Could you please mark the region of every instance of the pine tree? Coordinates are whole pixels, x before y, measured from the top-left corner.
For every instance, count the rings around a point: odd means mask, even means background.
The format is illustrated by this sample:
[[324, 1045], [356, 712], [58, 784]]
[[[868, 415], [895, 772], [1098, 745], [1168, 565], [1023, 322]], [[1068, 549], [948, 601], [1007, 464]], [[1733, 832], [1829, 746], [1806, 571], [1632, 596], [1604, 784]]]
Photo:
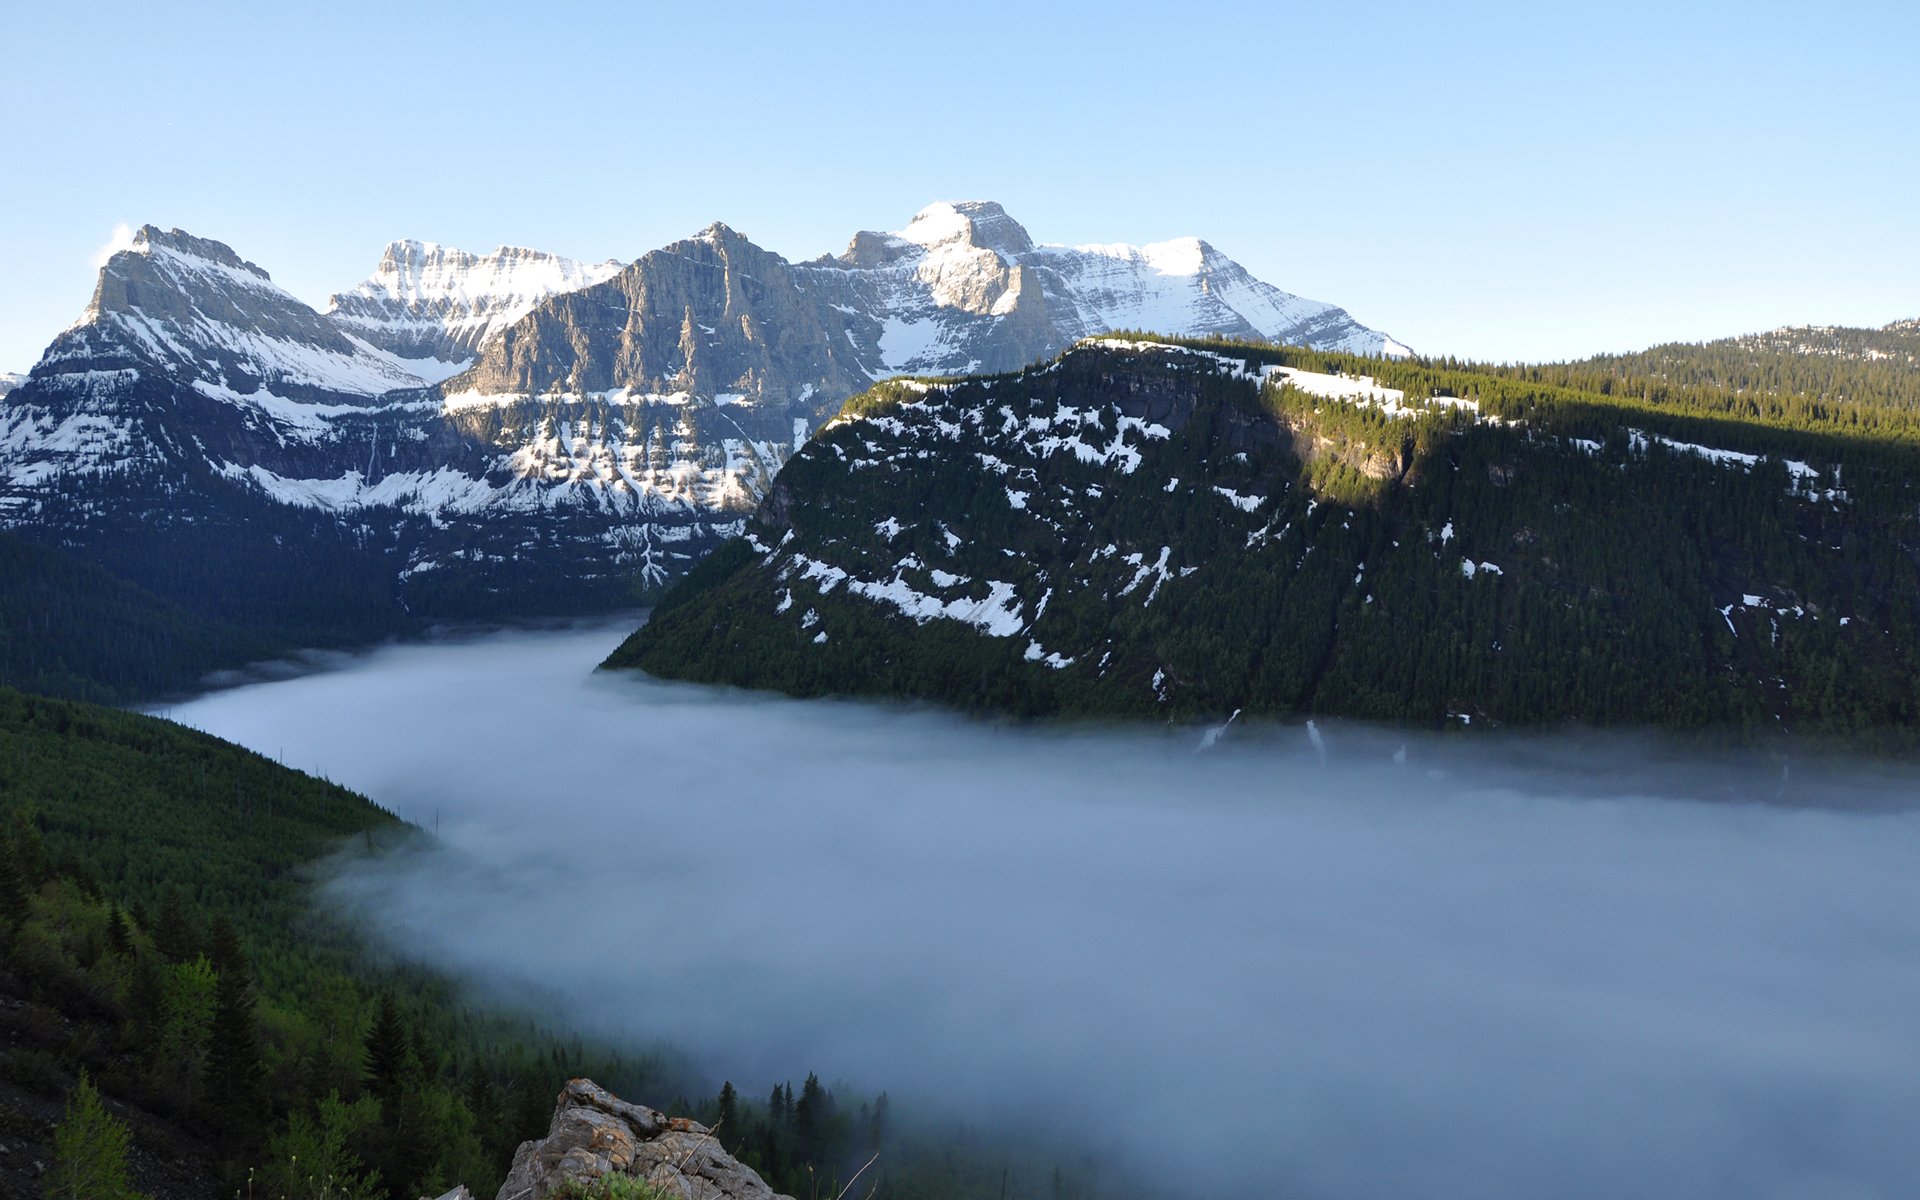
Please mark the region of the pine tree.
[[883, 1091], [875, 1100], [870, 1119], [867, 1126], [869, 1149], [876, 1153], [880, 1151], [888, 1131], [889, 1109], [889, 1096]]
[[0, 917], [16, 922], [25, 918], [29, 911], [29, 888], [12, 846], [11, 839], [0, 839]]
[[800, 1158], [812, 1166], [821, 1162], [822, 1138], [828, 1115], [829, 1100], [815, 1073], [810, 1072], [805, 1081], [799, 1098], [793, 1109], [794, 1123]]
[[54, 1162], [42, 1187], [46, 1200], [143, 1200], [130, 1186], [127, 1169], [129, 1134], [126, 1126], [106, 1110], [96, 1089], [83, 1069], [60, 1124], [54, 1129]]
[[178, 890], [170, 887], [163, 902], [161, 914], [154, 932], [155, 946], [169, 963], [187, 962], [198, 955], [198, 936], [185, 910], [184, 902]]
[[246, 953], [230, 920], [223, 914], [216, 920], [212, 937], [212, 958], [217, 974], [215, 1006], [209, 1037], [205, 1079], [205, 1107], [216, 1142], [231, 1156], [253, 1149], [263, 1127], [266, 1104], [264, 1066], [255, 1015], [256, 998]]
[[398, 1111], [400, 1094], [405, 1090], [410, 1046], [406, 1028], [391, 993], [382, 995], [379, 1013], [367, 1037], [365, 1074], [371, 1092], [382, 1101], [387, 1121], [392, 1121]]
[[736, 1132], [738, 1122], [737, 1105], [737, 1094], [730, 1081], [725, 1081], [718, 1095], [716, 1116], [714, 1126], [715, 1135], [724, 1149], [729, 1139], [738, 1144]]
[[124, 909], [115, 903], [112, 908], [107, 931], [108, 942], [113, 953], [123, 956], [130, 954], [132, 950], [132, 932]]
[[492, 1077], [482, 1064], [476, 1062], [470, 1064], [466, 1073], [466, 1104], [473, 1117], [475, 1127], [489, 1137], [500, 1123], [499, 1103]]
[[13, 815], [9, 839], [12, 854], [27, 891], [36, 891], [50, 879], [53, 872], [37, 823], [24, 809], [16, 809]]

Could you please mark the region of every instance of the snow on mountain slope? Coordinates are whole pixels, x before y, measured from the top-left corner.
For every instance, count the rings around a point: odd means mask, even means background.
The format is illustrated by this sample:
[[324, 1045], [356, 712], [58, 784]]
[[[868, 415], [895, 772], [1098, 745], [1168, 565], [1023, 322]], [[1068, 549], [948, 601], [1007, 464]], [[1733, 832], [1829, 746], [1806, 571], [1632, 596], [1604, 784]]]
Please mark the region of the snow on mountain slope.
[[54, 341], [31, 375], [36, 380], [88, 372], [134, 371], [168, 375], [222, 398], [297, 402], [377, 397], [394, 390], [421, 387], [424, 381], [386, 355], [345, 333], [313, 309], [273, 284], [268, 274], [221, 243], [147, 225], [137, 232], [130, 247], [114, 254], [101, 271], [94, 295], [80, 319]]
[[25, 383], [28, 377], [23, 373], [0, 372], [0, 397], [3, 397], [16, 388]]
[[1412, 353], [1402, 343], [1359, 324], [1341, 308], [1290, 294], [1253, 278], [1241, 266], [1196, 237], [1146, 245], [1040, 245], [997, 202], [938, 202], [920, 211], [902, 232], [857, 234], [843, 256], [816, 260], [801, 267], [812, 286], [832, 295], [834, 305], [853, 317], [852, 339], [866, 352], [871, 374], [1001, 372], [1057, 352], [1083, 337], [1125, 328], [1175, 335], [1255, 338], [1399, 358]]
[[384, 546], [402, 605], [419, 615], [449, 595], [510, 613], [514, 595], [551, 610], [596, 579], [600, 600], [632, 601], [631, 582], [661, 585], [739, 529], [784, 463], [848, 397], [891, 375], [1007, 371], [1062, 350], [1084, 335], [1133, 325], [1394, 352], [1399, 346], [1334, 308], [1269, 288], [1196, 239], [1141, 247], [1040, 247], [997, 204], [930, 205], [899, 234], [858, 233], [845, 256], [795, 265], [719, 223], [623, 267], [504, 247], [486, 256], [416, 241], [390, 244], [373, 276], [317, 312], [276, 287], [265, 272], [220, 243], [148, 226], [103, 267], [90, 308], [0, 406], [0, 525], [38, 528], [70, 545], [116, 545], [149, 569], [161, 517], [182, 527], [321, 530], [349, 555]]
[[[521, 319], [547, 297], [600, 283], [618, 273], [625, 264], [615, 261], [587, 263], [531, 249], [503, 246], [484, 256], [432, 243], [408, 240], [388, 244], [373, 275], [349, 291], [332, 295], [326, 311], [335, 321], [371, 343], [419, 364], [439, 380], [470, 363], [481, 345]], [[442, 364], [437, 372], [427, 361]]]

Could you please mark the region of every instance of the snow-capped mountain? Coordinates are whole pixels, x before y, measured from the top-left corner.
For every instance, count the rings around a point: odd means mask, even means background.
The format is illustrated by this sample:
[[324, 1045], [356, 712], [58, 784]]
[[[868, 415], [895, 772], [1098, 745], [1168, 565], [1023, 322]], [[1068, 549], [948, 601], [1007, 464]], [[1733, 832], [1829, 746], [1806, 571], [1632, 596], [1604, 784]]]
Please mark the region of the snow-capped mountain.
[[31, 375], [36, 380], [82, 374], [142, 370], [172, 375], [205, 394], [225, 398], [260, 395], [280, 401], [379, 396], [396, 389], [418, 387], [422, 381], [387, 355], [356, 339], [273, 283], [266, 272], [220, 243], [148, 225], [137, 231], [129, 248], [115, 254], [102, 269], [92, 300], [78, 322], [57, 337]]
[[1008, 371], [1064, 349], [1081, 338], [1128, 328], [1174, 335], [1254, 338], [1398, 358], [1412, 353], [1393, 338], [1364, 327], [1335, 305], [1304, 299], [1261, 282], [1203, 240], [1184, 238], [1148, 245], [1040, 245], [997, 202], [938, 202], [920, 211], [900, 233], [857, 233], [845, 254], [804, 264], [808, 286], [834, 295], [836, 306], [857, 314], [853, 331], [875, 377], [899, 373], [949, 374]]
[[331, 296], [326, 311], [336, 322], [376, 346], [415, 363], [415, 368], [441, 379], [470, 364], [483, 344], [521, 319], [548, 297], [604, 281], [623, 269], [619, 261], [587, 263], [525, 248], [503, 246], [484, 256], [433, 243], [407, 240], [388, 244], [373, 275], [351, 290]]
[[[1405, 347], [1331, 305], [1305, 300], [1259, 282], [1203, 242], [1191, 239], [1152, 246], [1041, 247], [996, 203], [930, 205], [900, 233], [857, 233], [845, 254], [795, 265], [721, 223], [645, 256], [605, 282], [552, 297], [485, 345], [473, 368], [443, 385], [448, 412], [471, 424], [486, 414], [486, 437], [524, 444], [547, 478], [601, 491], [606, 504], [619, 508], [631, 491], [647, 492], [641, 472], [648, 445], [681, 446], [669, 461], [700, 464], [694, 492], [752, 499], [805, 435], [871, 382], [904, 373], [944, 375], [1014, 370], [1093, 333], [1148, 324], [1179, 335], [1271, 338], [1363, 353], [1405, 355]], [[594, 407], [609, 414], [604, 422], [568, 425], [575, 442], [565, 457], [535, 450], [566, 413]], [[721, 432], [718, 446], [688, 431], [701, 424]]]
[[374, 276], [318, 312], [273, 284], [267, 273], [219, 242], [147, 226], [103, 267], [92, 303], [0, 408], [0, 525], [63, 544], [164, 595], [230, 618], [267, 622], [305, 603], [317, 629], [344, 610], [484, 617], [629, 604], [738, 532], [786, 459], [849, 397], [891, 374], [1011, 370], [1093, 331], [1154, 323], [1173, 333], [1279, 337], [1353, 350], [1404, 354], [1404, 348], [1331, 307], [1270, 288], [1198, 240], [1140, 247], [1040, 247], [995, 204], [933, 205], [897, 234], [857, 234], [845, 255], [795, 265], [720, 224], [619, 268], [506, 247], [484, 257], [413, 241], [389, 245]]
[[605, 433], [605, 411], [537, 401], [515, 411], [516, 423], [446, 403], [404, 359], [371, 344], [272, 284], [266, 273], [220, 243], [148, 227], [103, 266], [92, 302], [0, 409], [0, 525], [65, 545], [128, 578], [204, 611], [249, 622], [295, 624], [284, 615], [304, 603], [314, 610], [299, 627], [327, 631], [341, 608], [354, 628], [379, 630], [409, 614], [480, 616], [633, 603], [636, 579], [658, 584], [733, 530], [753, 501], [736, 484], [768, 473], [738, 441], [668, 407], [666, 427], [617, 466], [584, 450], [583, 439]]
[[3, 397], [16, 388], [25, 383], [28, 377], [22, 373], [0, 372], [0, 397]]

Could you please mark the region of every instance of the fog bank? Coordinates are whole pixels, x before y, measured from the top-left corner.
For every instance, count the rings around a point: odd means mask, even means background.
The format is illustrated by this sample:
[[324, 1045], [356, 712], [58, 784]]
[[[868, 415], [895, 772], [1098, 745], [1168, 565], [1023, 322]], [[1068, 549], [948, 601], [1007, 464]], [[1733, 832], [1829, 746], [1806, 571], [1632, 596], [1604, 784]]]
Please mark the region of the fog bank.
[[1920, 1194], [1920, 821], [1912, 772], [1689, 757], [1637, 739], [1428, 739], [1355, 729], [1232, 731], [1204, 754], [1195, 735], [1020, 730], [863, 704], [796, 702], [589, 673], [624, 626], [384, 650], [332, 672], [226, 691], [173, 709], [169, 715], [351, 786], [441, 834], [443, 849], [355, 867], [331, 891], [399, 949], [508, 995], [536, 980], [582, 1028], [643, 1041], [663, 1036], [751, 1096], [808, 1071], [960, 1112], [992, 1109], [1127, 1145], [1172, 1188], [1321, 1197], [1872, 1197]]

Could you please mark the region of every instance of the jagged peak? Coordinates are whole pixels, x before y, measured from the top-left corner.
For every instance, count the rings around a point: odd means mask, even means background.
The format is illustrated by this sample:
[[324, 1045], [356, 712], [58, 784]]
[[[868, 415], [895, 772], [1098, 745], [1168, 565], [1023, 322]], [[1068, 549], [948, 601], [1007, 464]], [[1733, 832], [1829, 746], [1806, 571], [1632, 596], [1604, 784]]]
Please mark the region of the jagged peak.
[[145, 224], [136, 231], [129, 245], [113, 257], [126, 253], [150, 255], [156, 250], [168, 251], [182, 256], [199, 259], [232, 269], [241, 270], [265, 280], [271, 280], [268, 272], [254, 263], [243, 259], [226, 244], [215, 240], [198, 237], [178, 228], [164, 231], [152, 224]]
[[610, 259], [591, 263], [531, 247], [503, 244], [486, 253], [478, 253], [436, 242], [413, 239], [396, 239], [386, 245], [381, 256], [381, 269], [397, 269], [403, 266], [442, 264], [469, 266], [491, 263], [536, 262], [579, 263], [583, 265], [603, 266], [617, 261]]
[[746, 237], [724, 222], [715, 220], [688, 240], [705, 241], [716, 244], [737, 241], [750, 241]]
[[894, 235], [908, 242], [927, 247], [959, 242], [1007, 256], [1027, 253], [1035, 247], [1027, 231], [995, 201], [940, 201], [927, 206], [916, 213], [906, 228]]

